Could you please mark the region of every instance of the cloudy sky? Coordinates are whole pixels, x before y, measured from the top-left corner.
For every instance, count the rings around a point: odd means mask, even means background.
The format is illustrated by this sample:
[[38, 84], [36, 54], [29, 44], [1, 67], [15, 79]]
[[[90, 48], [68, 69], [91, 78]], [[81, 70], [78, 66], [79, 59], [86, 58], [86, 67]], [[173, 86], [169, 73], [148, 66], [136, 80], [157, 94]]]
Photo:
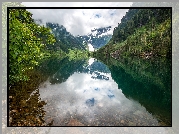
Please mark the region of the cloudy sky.
[[[28, 9], [33, 15], [34, 20], [35, 19], [42, 19], [43, 23], [48, 22], [59, 23], [59, 24], [64, 26], [69, 32], [76, 36], [77, 35], [85, 35], [91, 32], [92, 29], [97, 28], [103, 27], [112, 26], [112, 30], [108, 32], [112, 35], [113, 28], [117, 26], [119, 22], [120, 23], [121, 19], [125, 14], [128, 10], [129, 9]], [[27, 7], [130, 7], [132, 4], [132, 2], [81, 2], [33, 2], [23, 2], [22, 4], [26, 6]]]

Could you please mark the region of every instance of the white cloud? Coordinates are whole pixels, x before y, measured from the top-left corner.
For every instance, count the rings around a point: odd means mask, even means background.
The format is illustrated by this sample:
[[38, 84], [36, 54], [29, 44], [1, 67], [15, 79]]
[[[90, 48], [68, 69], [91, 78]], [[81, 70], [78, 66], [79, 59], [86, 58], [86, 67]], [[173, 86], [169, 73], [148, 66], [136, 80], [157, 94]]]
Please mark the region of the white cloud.
[[[113, 28], [117, 26], [121, 19], [125, 14], [128, 10], [129, 9], [26, 9], [29, 11], [33, 14], [33, 18], [36, 19], [41, 19], [45, 22], [51, 22], [58, 23], [62, 25], [64, 25], [67, 30], [68, 31], [74, 35], [86, 35], [91, 32], [91, 29], [103, 27], [112, 26], [112, 28], [110, 32], [112, 35]], [[23, 2], [22, 4], [28, 7], [87, 7], [85, 6], [92, 7], [123, 7], [127, 6], [127, 7], [131, 6], [132, 2], [94, 2], [69, 2], [71, 3], [65, 2]], [[99, 18], [95, 16], [99, 14]]]

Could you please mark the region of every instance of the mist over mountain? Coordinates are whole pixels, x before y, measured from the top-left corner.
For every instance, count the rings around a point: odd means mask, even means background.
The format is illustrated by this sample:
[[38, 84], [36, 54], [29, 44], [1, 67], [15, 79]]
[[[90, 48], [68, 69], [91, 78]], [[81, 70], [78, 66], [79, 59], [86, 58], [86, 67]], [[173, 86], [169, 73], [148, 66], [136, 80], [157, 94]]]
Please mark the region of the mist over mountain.
[[69, 32], [66, 29], [63, 25], [60, 25], [56, 23], [52, 23], [48, 22], [47, 24], [46, 22], [46, 26], [52, 29], [52, 33], [54, 34], [58, 41], [62, 42], [68, 49], [76, 49], [74, 48], [81, 49], [86, 49], [85, 44], [82, 43], [82, 41], [74, 36]]
[[47, 22], [44, 24], [42, 20], [38, 19], [39, 20], [35, 20], [36, 23], [41, 25], [45, 25], [47, 27], [51, 29], [51, 31], [55, 37], [56, 39], [55, 47], [58, 47], [56, 48], [61, 49], [66, 52], [69, 50], [67, 49], [76, 49], [85, 50], [87, 44], [83, 43], [83, 41], [81, 39], [74, 36], [69, 32], [68, 32], [64, 26], [57, 23]]
[[111, 39], [112, 36], [113, 35], [108, 32], [111, 30], [111, 26], [109, 26], [107, 27], [95, 28], [90, 31], [92, 32], [87, 35], [78, 36], [78, 38], [82, 39], [82, 41], [88, 43], [86, 44], [90, 44], [92, 45], [94, 49], [98, 49], [107, 44], [110, 39]]
[[110, 26], [98, 28], [91, 29], [91, 31], [90, 33], [86, 35], [82, 35], [74, 36], [69, 32], [68, 32], [64, 26], [57, 23], [48, 22], [45, 24], [43, 24], [43, 21], [39, 19], [34, 21], [38, 24], [44, 25], [49, 28], [52, 29], [52, 32], [55, 36], [57, 40], [58, 44], [61, 44], [60, 47], [63, 51], [67, 51], [69, 49], [75, 49], [73, 48], [81, 49], [85, 49], [87, 48], [87, 44], [91, 44], [92, 45], [94, 49], [98, 49], [107, 44], [111, 38], [113, 36], [110, 33], [112, 27]]
[[94, 35], [96, 33], [97, 36], [102, 34], [105, 33], [106, 33], [111, 30], [111, 26], [107, 26], [109, 27], [96, 28], [93, 28], [95, 29], [90, 31], [93, 33], [90, 33]]
[[111, 30], [111, 26], [106, 27], [96, 28], [95, 28], [90, 31], [92, 32], [87, 35], [82, 35], [77, 37], [80, 38], [84, 41], [82, 42], [87, 42], [85, 43], [90, 44], [92, 45], [94, 49], [98, 49], [107, 44], [111, 38], [112, 36], [113, 35], [108, 32]]

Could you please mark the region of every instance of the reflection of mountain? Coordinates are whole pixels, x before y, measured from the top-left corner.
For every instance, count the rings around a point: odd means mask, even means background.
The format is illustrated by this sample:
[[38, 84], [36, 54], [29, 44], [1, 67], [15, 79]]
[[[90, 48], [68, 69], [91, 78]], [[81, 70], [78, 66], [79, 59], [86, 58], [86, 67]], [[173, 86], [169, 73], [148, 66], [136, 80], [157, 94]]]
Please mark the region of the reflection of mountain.
[[45, 62], [39, 66], [41, 67], [39, 68], [44, 75], [46, 75], [50, 76], [50, 81], [52, 84], [59, 83], [66, 81], [74, 72], [84, 73], [88, 73], [92, 75], [92, 78], [96, 79], [100, 79], [109, 80], [109, 77], [104, 74], [105, 73], [110, 73], [109, 68], [108, 70], [107, 66], [100, 62], [96, 61], [95, 61], [90, 65], [86, 64], [86, 61], [84, 60], [71, 60], [71, 61], [67, 58], [60, 60], [57, 58], [53, 58], [55, 59], [50, 59]]
[[92, 76], [91, 78], [96, 79], [101, 79], [102, 81], [102, 79], [106, 80], [110, 80], [108, 79], [110, 78], [104, 75], [100, 75], [100, 73], [96, 72], [93, 73], [97, 75], [96, 76]]
[[[93, 63], [88, 65], [86, 61], [82, 60], [75, 61], [69, 61], [68, 58], [61, 60], [56, 59], [52, 59], [43, 65], [42, 64], [43, 72], [50, 76], [50, 82], [53, 84], [60, 83], [66, 81], [74, 72], [85, 73], [91, 74], [91, 78], [103, 80], [109, 80], [107, 73], [111, 73], [111, 75], [114, 80], [118, 85], [118, 88], [122, 90], [122, 92], [127, 98], [136, 100], [142, 105], [150, 112], [168, 125], [172, 124], [171, 123], [171, 118], [170, 114], [171, 110], [171, 79], [170, 64], [167, 62], [162, 60], [152, 60], [126, 59], [121, 59], [119, 61], [112, 59], [104, 62], [108, 65], [108, 67], [104, 64], [95, 60]], [[93, 106], [93, 100], [88, 100], [87, 105]], [[113, 93], [109, 93], [108, 96], [111, 99], [115, 97]], [[93, 89], [96, 91], [101, 90], [98, 88]], [[165, 117], [166, 121], [162, 119]]]
[[83, 60], [74, 61], [76, 60], [69, 61], [67, 58], [63, 60], [63, 64], [60, 64], [60, 65], [57, 72], [50, 77], [50, 82], [53, 84], [60, 83], [66, 81], [69, 77], [70, 76], [75, 72], [79, 70], [82, 70], [83, 68], [83, 64], [86, 62]]
[[110, 71], [106, 65], [101, 62], [95, 61], [89, 66], [88, 65], [88, 69], [92, 75], [93, 72], [101, 72], [106, 73], [110, 73]]
[[133, 59], [132, 61], [129, 61], [129, 59], [121, 59], [120, 62], [113, 59], [107, 62], [110, 70], [111, 72], [112, 77], [118, 85], [118, 88], [120, 88], [125, 96], [132, 99], [136, 100], [142, 105], [150, 112], [154, 115], [159, 117], [163, 119], [164, 118], [168, 121], [164, 122], [171, 126], [171, 80], [170, 63], [158, 60], [142, 62], [138, 59], [138, 60]]
[[110, 71], [107, 67], [107, 66], [100, 62], [96, 61], [93, 62], [93, 63], [85, 68], [84, 68], [83, 72], [88, 73], [90, 73], [92, 75], [91, 78], [96, 79], [105, 80], [109, 80], [109, 77], [104, 75], [104, 73], [110, 73]]
[[108, 77], [103, 74], [100, 73], [109, 73], [109, 68], [108, 70], [107, 66], [100, 62], [96, 61], [94, 62], [90, 65], [85, 64], [85, 60], [81, 60], [75, 61], [76, 60], [69, 61], [67, 58], [60, 61], [59, 67], [57, 72], [56, 70], [56, 73], [52, 74], [54, 75], [50, 77], [50, 81], [52, 84], [59, 83], [66, 81], [70, 75], [71, 76], [74, 72], [85, 73], [89, 73], [93, 75], [92, 78], [96, 79], [100, 79], [109, 80], [109, 77]]
[[41, 74], [46, 75], [50, 77], [50, 81], [52, 84], [59, 83], [66, 81], [70, 75], [71, 75], [75, 72], [77, 71], [78, 72], [79, 70], [83, 70], [83, 65], [85, 62], [85, 60], [75, 60], [77, 61], [73, 60], [69, 61], [68, 58], [60, 59], [56, 58], [52, 58], [48, 60], [47, 60], [40, 65], [39, 70], [43, 73]]

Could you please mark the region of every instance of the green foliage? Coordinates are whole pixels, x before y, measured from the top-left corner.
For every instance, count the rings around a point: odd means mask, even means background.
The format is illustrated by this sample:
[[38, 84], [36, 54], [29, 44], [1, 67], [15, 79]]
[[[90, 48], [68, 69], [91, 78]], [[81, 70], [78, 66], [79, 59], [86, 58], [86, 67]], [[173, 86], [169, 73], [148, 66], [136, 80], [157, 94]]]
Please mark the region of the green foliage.
[[21, 80], [26, 80], [29, 78], [23, 73], [26, 71], [33, 68], [36, 64], [37, 66], [39, 64], [37, 63], [45, 57], [45, 50], [47, 46], [47, 44], [53, 44], [55, 41], [54, 36], [50, 33], [49, 29], [38, 25], [34, 23], [33, 19], [31, 18], [32, 14], [24, 9], [10, 9], [9, 12], [9, 70], [10, 68], [9, 76], [10, 84], [17, 82]]
[[86, 46], [86, 44], [83, 44], [81, 39], [80, 41], [79, 38], [75, 37], [70, 33], [69, 33], [63, 25], [59, 25], [58, 23], [52, 23], [48, 22], [47, 24], [46, 22], [46, 26], [51, 29], [51, 31], [55, 37], [56, 38], [56, 42], [54, 46], [49, 46], [52, 47], [54, 48], [52, 49], [61, 49], [66, 52], [68, 52], [68, 49], [76, 49], [85, 50]]
[[[157, 109], [153, 108], [154, 106], [159, 109], [159, 106], [163, 113], [164, 111], [170, 114], [171, 96], [171, 64], [171, 60], [169, 60], [165, 58], [160, 58], [148, 60], [142, 59], [138, 57], [122, 57], [118, 60], [113, 59], [115, 58], [110, 58], [106, 59], [101, 57], [100, 60], [107, 65], [111, 72], [112, 77], [118, 85], [118, 88], [122, 90], [123, 94], [127, 97], [131, 98], [138, 101], [147, 108], [149, 108], [149, 104], [151, 105], [150, 109], [151, 111], [151, 107], [154, 111]], [[140, 90], [141, 88], [139, 87], [144, 87]], [[158, 113], [160, 113], [159, 110]], [[155, 98], [158, 97], [157, 99]]]
[[69, 49], [69, 53], [66, 55], [68, 56], [70, 61], [73, 60], [79, 60], [84, 59], [88, 59], [90, 56], [91, 55], [89, 51], [76, 49]]
[[117, 28], [115, 28], [113, 32], [113, 36], [107, 45], [98, 50], [97, 55], [101, 57], [109, 57], [109, 55], [115, 58], [119, 58], [121, 56], [127, 57], [130, 56], [134, 56], [149, 57], [159, 56], [171, 58], [171, 9], [130, 9], [122, 19], [120, 24], [119, 24]]
[[[146, 109], [154, 114], [156, 114], [161, 115], [161, 111], [163, 113], [162, 117], [163, 116], [169, 120], [171, 119], [171, 116], [169, 116], [171, 111], [171, 83], [172, 85], [171, 78], [171, 60], [160, 58], [149, 60], [142, 59], [138, 57], [121, 57], [120, 60], [116, 60], [112, 58], [105, 60], [107, 59], [101, 59], [109, 68], [111, 72], [112, 77], [118, 85], [118, 88], [121, 89], [123, 94], [128, 98], [138, 101], [141, 105], [145, 106]], [[158, 110], [155, 109], [157, 108]]]

